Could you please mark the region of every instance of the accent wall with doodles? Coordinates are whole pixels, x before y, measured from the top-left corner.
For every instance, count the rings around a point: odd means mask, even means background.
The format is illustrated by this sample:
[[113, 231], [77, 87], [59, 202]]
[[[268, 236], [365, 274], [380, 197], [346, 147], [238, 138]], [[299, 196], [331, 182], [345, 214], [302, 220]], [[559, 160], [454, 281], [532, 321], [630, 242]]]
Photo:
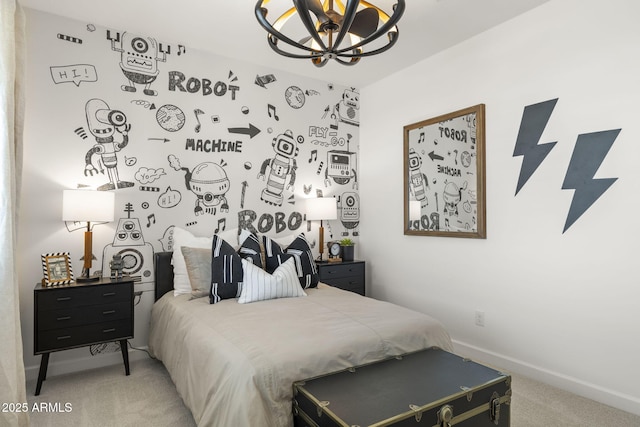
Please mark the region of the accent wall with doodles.
[[[181, 227], [198, 236], [210, 236], [216, 232], [246, 229], [278, 238], [304, 233], [317, 256], [318, 224], [306, 220], [304, 199], [319, 196], [336, 198], [339, 219], [325, 222], [325, 239], [357, 238], [360, 214], [358, 189], [359, 105], [358, 89], [281, 72], [191, 49], [178, 41], [155, 39], [153, 34], [136, 34], [125, 28], [110, 28], [27, 9], [27, 84], [21, 226], [24, 258], [21, 262], [23, 312], [32, 313], [32, 286], [42, 277], [38, 271], [40, 253], [70, 251], [74, 271], [81, 272], [84, 224], [64, 223], [61, 219], [63, 189], [88, 188], [115, 192], [115, 222], [93, 225], [93, 271], [102, 270], [107, 277], [112, 255], [122, 255], [125, 272], [136, 277], [136, 297], [134, 346], [146, 347], [149, 317], [153, 300], [153, 258], [155, 252], [172, 250], [172, 228]], [[30, 353], [32, 338], [28, 316], [22, 316], [27, 370], [39, 362]], [[75, 349], [77, 358], [118, 348]]]

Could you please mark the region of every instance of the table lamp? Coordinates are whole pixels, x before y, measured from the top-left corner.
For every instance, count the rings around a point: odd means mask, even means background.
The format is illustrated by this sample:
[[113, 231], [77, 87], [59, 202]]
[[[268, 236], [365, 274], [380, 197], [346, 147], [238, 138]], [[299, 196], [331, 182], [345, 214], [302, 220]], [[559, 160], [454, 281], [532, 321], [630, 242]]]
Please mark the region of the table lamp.
[[86, 282], [100, 279], [99, 276], [91, 276], [90, 272], [92, 265], [93, 254], [92, 251], [92, 223], [101, 222], [112, 222], [114, 218], [115, 193], [107, 191], [83, 190], [63, 190], [63, 208], [62, 217], [63, 221], [86, 222], [86, 227], [84, 243], [84, 262], [81, 276], [76, 278], [76, 282]]
[[313, 198], [307, 199], [306, 207], [307, 209], [306, 220], [320, 220], [319, 237], [319, 260], [322, 261], [324, 249], [324, 233], [323, 220], [333, 220], [337, 219], [337, 210], [336, 199], [332, 197], [325, 198], [321, 197], [319, 198]]

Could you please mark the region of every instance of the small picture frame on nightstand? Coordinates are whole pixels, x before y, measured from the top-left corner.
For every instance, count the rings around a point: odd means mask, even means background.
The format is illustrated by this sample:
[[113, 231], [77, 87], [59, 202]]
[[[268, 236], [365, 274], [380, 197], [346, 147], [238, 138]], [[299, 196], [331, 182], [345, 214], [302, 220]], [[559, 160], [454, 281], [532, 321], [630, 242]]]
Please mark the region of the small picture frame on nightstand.
[[74, 282], [74, 278], [70, 258], [70, 254], [67, 252], [63, 252], [59, 253], [52, 253], [42, 254], [41, 258], [44, 277], [42, 281], [43, 286], [52, 286], [68, 284]]

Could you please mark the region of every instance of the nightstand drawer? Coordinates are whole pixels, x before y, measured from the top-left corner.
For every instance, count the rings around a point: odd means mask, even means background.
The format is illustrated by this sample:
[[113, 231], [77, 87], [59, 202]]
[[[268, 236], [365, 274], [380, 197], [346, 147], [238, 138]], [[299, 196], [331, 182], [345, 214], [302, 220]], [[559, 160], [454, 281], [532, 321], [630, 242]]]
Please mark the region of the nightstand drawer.
[[132, 338], [133, 334], [131, 319], [118, 320], [118, 321], [99, 323], [88, 325], [44, 331], [39, 332], [36, 342], [35, 354], [80, 346], [84, 346], [101, 342]]
[[361, 277], [353, 277], [349, 278], [336, 278], [332, 279], [330, 283], [328, 282], [326, 283], [332, 286], [337, 287], [341, 289], [354, 292], [359, 294], [364, 295], [365, 284]]
[[85, 324], [90, 324], [131, 318], [131, 305], [129, 301], [123, 301], [110, 304], [86, 306], [67, 308], [56, 310], [48, 310], [40, 312], [37, 317], [37, 327], [38, 331], [42, 331], [63, 328], [73, 327]]
[[36, 293], [37, 303], [39, 310], [51, 310], [91, 305], [96, 305], [120, 301], [129, 301], [131, 298], [131, 287], [124, 284], [115, 284], [111, 285], [107, 285], [80, 287], [73, 287], [57, 289], [48, 289], [44, 291]]
[[331, 280], [334, 278], [342, 277], [340, 278], [355, 276], [364, 277], [364, 263], [337, 263], [331, 264], [323, 265], [319, 272], [319, 277], [321, 281], [327, 280]]

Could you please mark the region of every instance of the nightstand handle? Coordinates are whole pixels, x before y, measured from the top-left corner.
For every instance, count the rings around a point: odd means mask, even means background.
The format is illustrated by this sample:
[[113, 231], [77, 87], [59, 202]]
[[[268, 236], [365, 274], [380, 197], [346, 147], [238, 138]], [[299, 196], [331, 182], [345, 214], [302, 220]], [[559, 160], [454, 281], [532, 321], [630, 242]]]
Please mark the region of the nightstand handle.
[[55, 319], [58, 321], [70, 320], [72, 316], [63, 316], [65, 317], [59, 317]]
[[103, 297], [114, 296], [117, 294], [114, 292], [108, 292], [110, 293], [105, 293], [104, 292]]
[[101, 314], [105, 315], [108, 315], [116, 313], [116, 310], [110, 310], [106, 311], [102, 311], [104, 312]]
[[57, 301], [61, 302], [64, 301], [68, 301], [72, 299], [71, 297], [59, 297], [58, 296]]
[[64, 340], [69, 339], [72, 337], [68, 335], [65, 336], [61, 336], [57, 337], [57, 340]]
[[114, 328], [109, 328], [111, 329], [107, 329], [103, 330], [103, 333], [108, 333], [116, 331], [116, 329]]

